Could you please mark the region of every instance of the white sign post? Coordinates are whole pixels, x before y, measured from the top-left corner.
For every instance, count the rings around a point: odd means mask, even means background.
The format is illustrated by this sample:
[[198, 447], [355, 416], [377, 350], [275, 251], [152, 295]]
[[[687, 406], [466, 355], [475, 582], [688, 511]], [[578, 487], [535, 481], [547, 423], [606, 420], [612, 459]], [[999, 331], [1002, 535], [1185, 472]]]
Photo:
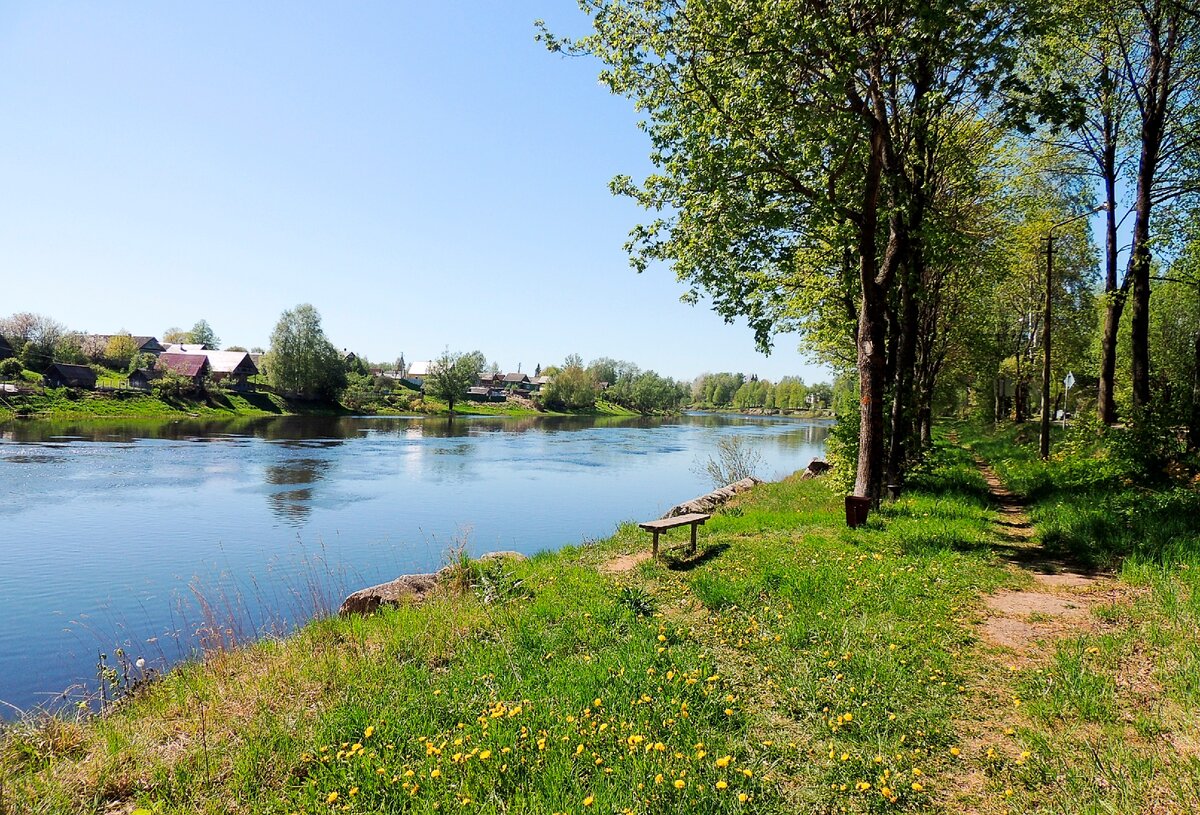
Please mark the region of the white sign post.
[[1075, 382], [1075, 378], [1072, 372], [1068, 372], [1063, 382], [1065, 387], [1063, 413], [1063, 427], [1066, 428], [1067, 424], [1069, 394]]

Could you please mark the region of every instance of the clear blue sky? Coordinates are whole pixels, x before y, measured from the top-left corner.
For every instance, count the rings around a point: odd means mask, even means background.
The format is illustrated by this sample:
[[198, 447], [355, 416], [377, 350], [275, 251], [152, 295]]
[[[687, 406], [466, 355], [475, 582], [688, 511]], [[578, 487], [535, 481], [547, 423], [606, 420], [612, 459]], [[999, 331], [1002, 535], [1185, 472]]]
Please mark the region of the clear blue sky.
[[0, 12], [0, 316], [19, 311], [44, 312], [81, 331], [156, 334], [206, 318], [226, 344], [265, 345], [281, 310], [306, 301], [320, 309], [330, 340], [378, 360], [430, 358], [443, 350], [480, 350], [506, 368], [556, 363], [569, 353], [622, 358], [679, 378], [720, 370], [827, 378], [797, 350], [798, 337], [781, 336], [771, 357], [758, 355], [745, 325], [728, 326], [709, 310], [679, 303], [683, 288], [665, 268], [634, 274], [621, 247], [629, 228], [645, 216], [634, 205], [607, 192], [613, 174], [648, 172], [648, 144], [629, 103], [598, 85], [596, 62], [550, 55], [534, 38], [533, 19], [545, 18], [557, 33], [584, 33], [587, 22], [572, 1], [301, 3], [293, 2], [107, 3], [5, 2]]

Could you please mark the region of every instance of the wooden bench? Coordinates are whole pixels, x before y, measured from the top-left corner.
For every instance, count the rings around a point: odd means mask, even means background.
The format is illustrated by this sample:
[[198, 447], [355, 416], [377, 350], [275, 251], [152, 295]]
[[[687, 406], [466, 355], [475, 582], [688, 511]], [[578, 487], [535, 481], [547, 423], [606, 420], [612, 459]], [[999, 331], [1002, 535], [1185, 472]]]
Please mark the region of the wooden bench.
[[675, 517], [638, 523], [639, 528], [649, 531], [653, 534], [652, 557], [657, 558], [660, 533], [666, 530], [687, 525], [691, 526], [691, 537], [689, 553], [695, 553], [697, 542], [697, 527], [705, 523], [712, 515], [700, 513], [690, 513]]

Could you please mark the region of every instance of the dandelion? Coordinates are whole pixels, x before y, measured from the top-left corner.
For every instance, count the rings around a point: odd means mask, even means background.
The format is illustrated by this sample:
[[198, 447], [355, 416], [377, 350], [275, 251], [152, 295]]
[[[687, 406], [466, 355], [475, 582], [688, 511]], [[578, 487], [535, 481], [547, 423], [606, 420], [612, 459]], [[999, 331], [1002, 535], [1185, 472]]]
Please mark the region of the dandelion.
[[672, 783], [676, 789], [682, 789], [686, 786], [686, 782], [682, 779], [677, 779]]
[[728, 767], [732, 760], [732, 755], [726, 755], [719, 758], [715, 762], [717, 767], [722, 768]]
[[654, 780], [655, 784], [662, 784], [664, 780], [664, 776], [661, 774], [657, 774]]
[[336, 802], [339, 798], [339, 794], [337, 791], [333, 791], [328, 794], [326, 801], [327, 804], [332, 804]]
[[595, 800], [593, 795], [589, 795], [584, 798], [582, 803], [584, 807], [591, 807], [594, 803]]
[[728, 786], [727, 782], [724, 779], [716, 781], [715, 788], [719, 790], [725, 790]]
[[492, 750], [484, 750], [478, 754], [481, 760], [486, 760], [490, 758], [492, 754]]
[[375, 728], [372, 726], [368, 726], [364, 732], [364, 739], [369, 739], [373, 735]]
[[957, 747], [951, 747], [950, 750], [951, 755], [956, 757], [960, 755], [961, 750]]
[[738, 793], [738, 801], [741, 803], [745, 803], [748, 799], [748, 795], [745, 793]]
[[920, 782], [913, 782], [911, 785], [912, 790], [918, 792], [923, 791], [924, 787]]

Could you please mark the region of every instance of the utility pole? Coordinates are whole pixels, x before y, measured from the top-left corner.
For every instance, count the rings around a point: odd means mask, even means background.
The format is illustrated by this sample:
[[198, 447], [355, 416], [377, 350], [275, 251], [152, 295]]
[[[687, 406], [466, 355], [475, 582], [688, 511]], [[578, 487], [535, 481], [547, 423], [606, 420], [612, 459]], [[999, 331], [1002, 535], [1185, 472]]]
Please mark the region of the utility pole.
[[1049, 459], [1051, 407], [1050, 403], [1051, 381], [1051, 328], [1053, 281], [1053, 234], [1055, 229], [1098, 212], [1107, 210], [1107, 202], [1086, 212], [1072, 217], [1051, 226], [1047, 233], [1047, 259], [1042, 339], [1043, 351], [1043, 360], [1041, 422], [1039, 441], [1039, 450], [1040, 456], [1044, 461]]

